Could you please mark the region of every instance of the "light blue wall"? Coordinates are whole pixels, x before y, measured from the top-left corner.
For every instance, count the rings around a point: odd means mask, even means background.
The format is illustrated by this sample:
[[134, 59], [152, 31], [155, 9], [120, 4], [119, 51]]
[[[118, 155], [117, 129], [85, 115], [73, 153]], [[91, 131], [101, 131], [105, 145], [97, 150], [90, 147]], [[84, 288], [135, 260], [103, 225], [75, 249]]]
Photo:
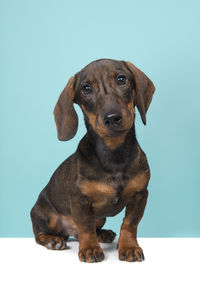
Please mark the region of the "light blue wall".
[[[151, 78], [157, 89], [147, 116], [147, 126], [144, 128], [138, 114], [136, 125], [138, 138], [148, 157], [151, 168], [152, 177], [149, 188], [150, 193], [147, 207], [139, 231], [139, 236], [158, 237], [175, 236], [180, 237], [200, 236], [200, 199], [199, 195], [200, 177], [200, 140], [199, 136], [200, 124], [200, 78], [199, 74], [200, 66], [200, 2], [192, 0], [188, 1], [158, 1], [154, 0], [148, 1], [119, 0], [111, 1], [66, 1], [59, 1], [0, 0], [0, 102], [1, 145], [0, 152], [0, 235], [7, 237], [32, 236], [32, 230], [29, 216], [29, 212], [42, 188], [46, 185], [52, 173], [65, 158], [75, 151], [78, 142], [85, 132], [82, 115], [79, 109], [80, 124], [78, 133], [74, 139], [68, 142], [58, 142], [52, 112], [58, 97], [69, 77], [93, 60], [100, 58], [111, 58], [131, 61]], [[106, 227], [111, 227], [118, 232], [122, 217], [122, 213], [114, 218], [110, 218]]]

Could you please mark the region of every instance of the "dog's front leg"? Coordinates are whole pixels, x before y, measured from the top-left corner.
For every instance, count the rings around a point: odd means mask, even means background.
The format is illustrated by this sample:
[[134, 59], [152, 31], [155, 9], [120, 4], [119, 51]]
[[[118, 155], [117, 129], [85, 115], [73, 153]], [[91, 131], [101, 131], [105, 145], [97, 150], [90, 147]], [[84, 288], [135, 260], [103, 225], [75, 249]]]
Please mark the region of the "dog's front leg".
[[137, 227], [143, 215], [147, 200], [148, 194], [148, 190], [143, 190], [145, 191], [139, 192], [136, 194], [130, 199], [127, 202], [125, 215], [122, 226], [121, 225], [120, 236], [118, 243], [118, 249], [119, 259], [131, 262], [134, 261], [140, 261], [144, 260], [144, 256], [143, 251], [141, 247], [139, 247], [137, 240]]
[[104, 255], [103, 251], [100, 246], [97, 239], [96, 228], [96, 224], [93, 214], [92, 216], [91, 208], [87, 199], [82, 199], [80, 200], [75, 202], [72, 206], [72, 215], [77, 227], [79, 243], [79, 252], [78, 254], [80, 261], [85, 262], [99, 262], [103, 260], [104, 259]]

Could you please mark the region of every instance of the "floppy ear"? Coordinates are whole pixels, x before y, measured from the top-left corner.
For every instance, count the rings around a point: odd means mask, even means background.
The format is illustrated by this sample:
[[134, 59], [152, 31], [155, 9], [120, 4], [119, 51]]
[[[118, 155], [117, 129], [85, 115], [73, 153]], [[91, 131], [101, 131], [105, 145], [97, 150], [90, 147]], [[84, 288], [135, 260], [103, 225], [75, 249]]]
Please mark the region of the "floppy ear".
[[136, 86], [136, 94], [135, 103], [137, 107], [144, 125], [146, 125], [146, 113], [150, 104], [152, 100], [153, 95], [155, 91], [155, 87], [151, 80], [141, 71], [137, 68], [131, 63], [130, 62], [126, 62], [128, 68], [131, 72], [132, 73], [135, 80]]
[[74, 77], [71, 77], [68, 82], [66, 86], [62, 92], [54, 109], [54, 116], [57, 129], [57, 133], [58, 137], [59, 140], [64, 141], [72, 139], [75, 135], [77, 131], [78, 125], [78, 117], [73, 105], [75, 92], [74, 91], [74, 86], [75, 82]]

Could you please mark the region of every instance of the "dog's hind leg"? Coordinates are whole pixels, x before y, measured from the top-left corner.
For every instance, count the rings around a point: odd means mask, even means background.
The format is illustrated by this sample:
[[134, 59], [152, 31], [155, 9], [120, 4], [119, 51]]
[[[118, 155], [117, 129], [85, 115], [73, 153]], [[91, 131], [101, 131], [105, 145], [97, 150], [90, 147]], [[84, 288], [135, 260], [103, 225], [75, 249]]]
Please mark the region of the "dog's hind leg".
[[101, 243], [112, 243], [116, 236], [116, 233], [111, 230], [101, 229], [105, 223], [106, 222], [106, 218], [102, 219], [98, 219], [100, 220], [96, 221], [96, 229], [98, 241]]
[[43, 222], [43, 220], [38, 221], [35, 217], [35, 212], [33, 208], [31, 212], [31, 217], [33, 225], [33, 230], [35, 237], [36, 242], [39, 244], [44, 246], [49, 249], [56, 250], [60, 250], [67, 249], [67, 246], [66, 241], [68, 237], [64, 237], [55, 233], [55, 235], [47, 225], [46, 228], [44, 226], [40, 226], [40, 221]]
[[41, 194], [37, 202], [31, 211], [31, 218], [33, 226], [33, 230], [35, 237], [36, 242], [44, 246], [49, 249], [56, 250], [62, 250], [68, 248], [66, 242], [69, 236], [70, 235], [77, 236], [77, 232], [70, 215], [68, 216], [64, 216], [57, 213], [45, 195]]

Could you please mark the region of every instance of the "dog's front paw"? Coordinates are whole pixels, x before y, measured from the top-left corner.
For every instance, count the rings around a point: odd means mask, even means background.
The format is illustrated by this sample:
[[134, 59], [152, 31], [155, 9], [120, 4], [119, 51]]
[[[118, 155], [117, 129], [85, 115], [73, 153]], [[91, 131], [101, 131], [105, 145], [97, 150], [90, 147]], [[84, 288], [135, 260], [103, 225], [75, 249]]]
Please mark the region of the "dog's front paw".
[[124, 261], [133, 262], [137, 261], [140, 262], [145, 260], [142, 248], [138, 247], [121, 247], [118, 249], [119, 259], [119, 260]]
[[82, 249], [79, 250], [79, 254], [78, 255], [81, 262], [90, 262], [88, 263], [97, 262], [101, 262], [104, 258], [104, 254], [102, 249], [98, 246], [94, 247], [90, 247]]

